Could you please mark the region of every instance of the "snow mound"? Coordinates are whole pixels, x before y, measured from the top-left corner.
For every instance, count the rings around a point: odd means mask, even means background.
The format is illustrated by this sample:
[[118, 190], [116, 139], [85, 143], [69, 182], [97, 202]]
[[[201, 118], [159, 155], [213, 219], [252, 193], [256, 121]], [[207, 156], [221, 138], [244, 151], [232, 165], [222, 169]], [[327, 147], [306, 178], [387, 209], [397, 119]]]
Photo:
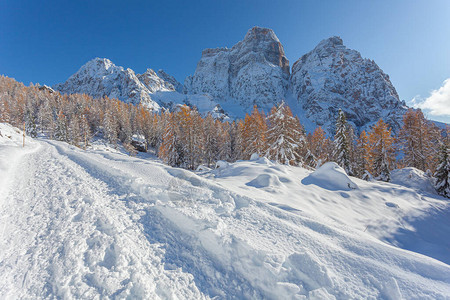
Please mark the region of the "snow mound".
[[349, 177], [344, 170], [337, 164], [333, 162], [327, 162], [307, 177], [302, 180], [303, 185], [307, 185], [314, 184], [322, 188], [334, 191], [339, 190], [343, 190], [347, 191], [357, 189], [358, 187]]
[[260, 157], [258, 153], [253, 153], [250, 158], [251, 161], [258, 160]]
[[282, 184], [278, 176], [271, 174], [263, 174], [259, 175], [254, 179], [246, 184], [246, 185], [251, 186], [258, 188], [262, 188], [272, 186], [272, 187], [281, 186]]
[[23, 133], [22, 131], [8, 124], [4, 123], [0, 123], [0, 144], [3, 145], [22, 145]]
[[216, 164], [215, 168], [218, 169], [224, 169], [228, 167], [229, 165], [229, 163], [225, 161], [217, 161]]
[[406, 168], [393, 170], [391, 173], [391, 182], [395, 184], [401, 185], [418, 191], [424, 191], [429, 193], [436, 194], [436, 192], [431, 179], [426, 173], [418, 169], [411, 167]]

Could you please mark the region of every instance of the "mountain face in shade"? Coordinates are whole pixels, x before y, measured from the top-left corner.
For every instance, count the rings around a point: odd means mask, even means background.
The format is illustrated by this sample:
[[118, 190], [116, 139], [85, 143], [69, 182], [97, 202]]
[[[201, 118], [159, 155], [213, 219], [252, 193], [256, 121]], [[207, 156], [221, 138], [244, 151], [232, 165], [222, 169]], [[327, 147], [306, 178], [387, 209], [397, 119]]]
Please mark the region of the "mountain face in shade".
[[401, 120], [406, 108], [399, 98], [397, 92], [387, 76], [373, 60], [361, 58], [360, 52], [346, 48], [339, 37], [332, 37], [322, 41], [310, 52], [304, 55], [293, 64], [290, 81], [294, 97], [305, 112], [305, 116], [317, 124], [326, 128], [328, 132], [333, 131], [334, 121], [340, 108], [345, 112], [348, 120], [354, 124], [356, 128], [363, 128], [377, 121], [380, 117], [387, 122], [396, 130], [400, 127]]
[[230, 49], [226, 48], [207, 49], [202, 52], [202, 56], [193, 75], [186, 78], [183, 91], [188, 94], [208, 94], [220, 101], [228, 101], [233, 100], [243, 107], [248, 108], [256, 104], [262, 107], [270, 107], [284, 98], [289, 84], [289, 62], [284, 53], [283, 47], [274, 32], [270, 29], [255, 27], [248, 31], [243, 40], [239, 42]]

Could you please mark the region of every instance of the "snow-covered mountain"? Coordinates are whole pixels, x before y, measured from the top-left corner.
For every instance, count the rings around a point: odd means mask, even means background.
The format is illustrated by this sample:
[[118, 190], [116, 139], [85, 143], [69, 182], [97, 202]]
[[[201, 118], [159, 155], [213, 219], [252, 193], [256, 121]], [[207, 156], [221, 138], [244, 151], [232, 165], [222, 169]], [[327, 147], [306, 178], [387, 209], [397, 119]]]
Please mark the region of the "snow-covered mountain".
[[[137, 78], [143, 83], [150, 93], [153, 93], [159, 91], [175, 91], [175, 88], [173, 84], [159, 77], [157, 73], [153, 70], [151, 69], [147, 69], [145, 73], [137, 75]], [[163, 73], [167, 76], [171, 76], [169, 74]]]
[[100, 97], [107, 96], [111, 98], [116, 98], [127, 103], [131, 103], [135, 105], [141, 104], [150, 109], [158, 111], [162, 108], [175, 109], [178, 105], [187, 104], [192, 106], [196, 106], [201, 113], [211, 112], [215, 116], [221, 119], [228, 118], [226, 113], [217, 111], [218, 104], [210, 95], [188, 95], [182, 94], [182, 85], [172, 76], [161, 70], [157, 72], [151, 69], [147, 69], [144, 73], [136, 75], [133, 70], [116, 65], [108, 59], [104, 58], [95, 58], [84, 65], [64, 83], [56, 84], [53, 88], [63, 93], [71, 94], [74, 93], [84, 93], [96, 97]]
[[135, 104], [141, 103], [154, 110], [158, 110], [162, 107], [170, 108], [185, 103], [196, 105], [205, 112], [211, 112], [219, 103], [228, 116], [240, 118], [250, 111], [255, 104], [267, 111], [275, 104], [284, 99], [290, 105], [294, 113], [298, 115], [308, 131], [312, 131], [318, 125], [322, 126], [329, 134], [333, 134], [335, 121], [339, 108], [344, 110], [349, 121], [359, 130], [367, 128], [381, 117], [396, 130], [400, 127], [403, 115], [407, 108], [398, 95], [387, 74], [383, 72], [373, 60], [363, 58], [359, 52], [345, 47], [341, 38], [333, 37], [323, 40], [310, 52], [304, 55], [294, 63], [290, 74], [289, 60], [285, 56], [282, 44], [271, 29], [255, 27], [248, 31], [243, 40], [230, 48], [205, 49], [193, 75], [186, 78], [183, 86], [173, 77], [161, 70], [156, 72], [149, 68], [145, 73], [136, 75], [133, 70], [114, 65], [110, 60], [97, 58], [87, 63], [64, 83], [55, 85], [55, 89], [64, 93], [85, 93], [95, 97], [100, 97], [105, 95]]
[[305, 112], [306, 117], [312, 120], [317, 124], [332, 132], [334, 124], [339, 108], [345, 111], [348, 120], [358, 128], [362, 128], [375, 122], [381, 117], [396, 130], [400, 127], [402, 117], [406, 109], [405, 104], [400, 101], [397, 92], [387, 76], [373, 60], [362, 58], [359, 52], [347, 48], [340, 37], [332, 37], [322, 41], [310, 52], [304, 55], [293, 64], [291, 78], [292, 92]]
[[243, 112], [248, 112], [255, 103], [266, 110], [283, 99], [287, 100], [294, 112], [302, 117], [304, 122], [322, 126], [329, 133], [334, 133], [334, 124], [339, 108], [344, 110], [348, 119], [358, 129], [363, 129], [382, 118], [396, 130], [399, 128], [406, 106], [400, 101], [397, 93], [388, 76], [371, 60], [362, 58], [359, 52], [346, 48], [339, 37], [332, 37], [321, 42], [310, 52], [304, 55], [293, 64], [291, 76], [289, 70], [289, 62], [284, 53], [282, 45], [272, 30], [264, 28], [255, 27], [250, 29], [244, 39], [230, 49], [226, 48], [208, 49], [204, 50], [194, 75], [186, 78], [184, 86], [184, 93], [209, 94], [226, 109], [228, 101], [235, 100]]
[[289, 72], [289, 62], [284, 53], [283, 47], [275, 34], [271, 29], [255, 27], [248, 31], [244, 39], [230, 49], [226, 48], [208, 49], [204, 50], [193, 76], [187, 77], [184, 84], [184, 93], [200, 94], [207, 93], [220, 102], [234, 100], [245, 109], [251, 108], [255, 104], [261, 107], [269, 107], [285, 98], [285, 94], [288, 88]]
[[100, 97], [107, 96], [111, 98], [116, 98], [122, 101], [136, 105], [140, 103], [149, 108], [155, 110], [160, 110], [160, 105], [152, 97], [153, 93], [161, 91], [174, 91], [178, 88], [180, 91], [180, 84], [171, 76], [161, 70], [157, 73], [149, 68], [145, 73], [136, 75], [134, 71], [129, 68], [125, 69], [121, 66], [117, 66], [108, 59], [104, 58], [95, 58], [81, 67], [79, 71], [70, 77], [66, 82], [55, 85], [53, 88], [63, 93], [84, 93], [96, 97]]

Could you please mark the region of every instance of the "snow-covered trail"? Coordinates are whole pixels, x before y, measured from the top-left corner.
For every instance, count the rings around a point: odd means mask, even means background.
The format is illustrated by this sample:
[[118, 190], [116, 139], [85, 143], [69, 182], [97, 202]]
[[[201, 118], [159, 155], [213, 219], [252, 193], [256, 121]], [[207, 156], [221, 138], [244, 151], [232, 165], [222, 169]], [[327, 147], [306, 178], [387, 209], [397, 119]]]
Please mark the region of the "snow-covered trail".
[[131, 298], [198, 299], [205, 298], [334, 299], [362, 298], [383, 299], [448, 299], [450, 294], [450, 266], [433, 259], [387, 245], [364, 233], [318, 219], [284, 206], [277, 207], [225, 189], [210, 179], [202, 178], [189, 171], [167, 167], [157, 162], [104, 151], [83, 151], [59, 142], [35, 141], [33, 151], [26, 152], [14, 167], [12, 184], [1, 200], [0, 221], [5, 224], [0, 246], [0, 298], [42, 298], [46, 297], [79, 298]]
[[25, 157], [16, 168], [14, 188], [6, 199], [2, 215], [5, 226], [1, 243], [0, 265], [2, 276], [0, 283], [0, 295], [13, 298], [29, 298], [55, 296], [92, 298], [96, 295], [121, 296], [131, 295], [153, 297], [171, 295], [181, 297], [201, 298], [198, 290], [193, 283], [192, 276], [185, 274], [178, 270], [166, 271], [162, 263], [164, 256], [159, 244], [148, 242], [138, 223], [132, 218], [139, 217], [131, 213], [123, 199], [129, 195], [121, 194], [119, 190], [113, 190], [108, 184], [92, 176], [66, 156], [58, 152], [58, 147], [42, 142], [36, 146], [36, 150]]

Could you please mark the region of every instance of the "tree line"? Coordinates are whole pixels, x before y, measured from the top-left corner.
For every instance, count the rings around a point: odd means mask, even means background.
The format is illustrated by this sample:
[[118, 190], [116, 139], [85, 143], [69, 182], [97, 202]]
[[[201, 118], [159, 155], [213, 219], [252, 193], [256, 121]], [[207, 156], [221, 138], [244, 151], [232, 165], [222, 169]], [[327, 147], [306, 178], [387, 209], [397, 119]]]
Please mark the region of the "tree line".
[[28, 87], [8, 77], [0, 76], [0, 120], [22, 128], [24, 123], [28, 135], [35, 137], [41, 134], [51, 139], [67, 142], [85, 149], [94, 137], [101, 137], [113, 145], [122, 144], [131, 155], [136, 153], [135, 141], [140, 140], [145, 148], [151, 148], [168, 165], [190, 169], [195, 169], [200, 165], [214, 166], [215, 162], [221, 160], [232, 161], [249, 159], [255, 153], [280, 163], [315, 168], [328, 161], [335, 161], [350, 175], [368, 180], [372, 178], [385, 181], [390, 181], [390, 170], [410, 166], [435, 175], [437, 189], [442, 195], [450, 196], [450, 162], [448, 134], [444, 134], [418, 110], [409, 109], [404, 116], [403, 126], [396, 136], [381, 118], [368, 132], [363, 131], [357, 136], [352, 126], [348, 124], [344, 112], [340, 110], [336, 117], [335, 135], [330, 139], [321, 127], [317, 127], [312, 134], [307, 134], [298, 117], [293, 115], [287, 104], [283, 102], [273, 107], [267, 115], [256, 107], [240, 121], [219, 121], [210, 114], [203, 116], [194, 108], [184, 105], [172, 111], [152, 112], [140, 105], [136, 106], [106, 97], [96, 99], [84, 94], [63, 95], [48, 88], [32, 84]]

